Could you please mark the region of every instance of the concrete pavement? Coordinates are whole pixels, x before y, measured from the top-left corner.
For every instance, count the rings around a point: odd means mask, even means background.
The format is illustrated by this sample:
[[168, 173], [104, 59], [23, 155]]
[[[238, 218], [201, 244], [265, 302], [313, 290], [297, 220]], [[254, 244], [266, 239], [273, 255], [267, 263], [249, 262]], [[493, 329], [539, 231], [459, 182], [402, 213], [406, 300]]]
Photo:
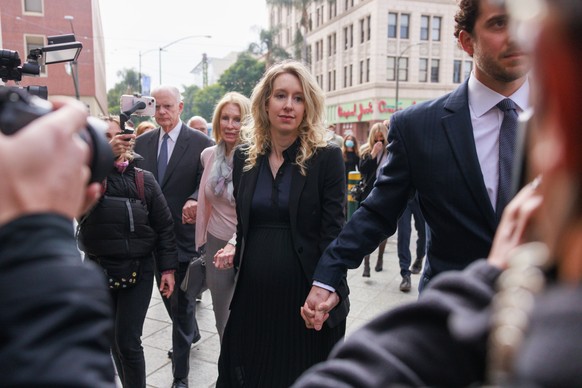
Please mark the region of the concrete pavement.
[[[350, 289], [351, 310], [347, 320], [347, 329], [346, 336], [378, 314], [404, 303], [415, 300], [418, 296], [417, 287], [420, 275], [412, 275], [412, 291], [406, 294], [399, 291], [399, 285], [401, 280], [396, 249], [396, 235], [388, 240], [384, 257], [384, 269], [381, 273], [373, 271], [377, 256], [377, 251], [371, 257], [371, 278], [361, 277], [363, 267], [348, 271], [348, 282]], [[171, 321], [167, 314], [158, 292], [154, 289], [145, 324], [142, 338], [146, 361], [147, 387], [169, 388], [172, 381], [172, 365], [167, 353], [171, 346]], [[190, 359], [189, 387], [194, 388], [214, 387], [217, 376], [217, 362], [220, 350], [218, 334], [216, 332], [210, 294], [207, 290], [203, 295], [203, 301], [197, 304], [197, 319], [202, 339], [192, 347]], [[411, 238], [412, 244], [416, 242], [414, 234]]]

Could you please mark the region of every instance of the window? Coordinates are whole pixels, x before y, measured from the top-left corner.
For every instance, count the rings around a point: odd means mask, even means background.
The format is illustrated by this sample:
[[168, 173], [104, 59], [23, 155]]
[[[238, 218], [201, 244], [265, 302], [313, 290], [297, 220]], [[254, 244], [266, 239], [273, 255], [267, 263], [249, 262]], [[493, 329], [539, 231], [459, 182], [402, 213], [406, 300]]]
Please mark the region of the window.
[[400, 17], [400, 38], [403, 39], [408, 39], [409, 37], [409, 25], [410, 15], [408, 14], [401, 14]]
[[323, 60], [324, 54], [324, 47], [323, 40], [322, 38], [319, 42], [319, 49], [320, 51], [319, 56], [320, 60]]
[[432, 18], [432, 40], [435, 41], [440, 41], [441, 39], [441, 24], [442, 18], [440, 17], [436, 17], [436, 16]]
[[[27, 35], [25, 36], [26, 48], [26, 53], [28, 53], [32, 50], [41, 48], [45, 46], [45, 40], [44, 36], [36, 35]], [[40, 73], [41, 76], [46, 76], [46, 66], [41, 66]]]
[[439, 81], [439, 73], [440, 61], [437, 59], [432, 59], [431, 62], [431, 82], [436, 83], [440, 82]]
[[328, 78], [327, 91], [331, 91], [332, 85], [332, 78], [331, 71], [328, 71]]
[[464, 63], [464, 76], [465, 78], [469, 77], [470, 74], [472, 70], [473, 64], [473, 62], [469, 60], [466, 60]]
[[337, 47], [336, 45], [337, 35], [338, 34], [334, 33], [332, 35], [332, 44], [333, 48], [332, 53], [335, 54], [337, 53]]
[[315, 61], [318, 62], [320, 60], [319, 55], [319, 41], [318, 41], [316, 42], [315, 43]]
[[353, 47], [353, 25], [352, 23], [349, 27], [349, 46], [350, 48]]
[[353, 84], [353, 66], [351, 63], [349, 66], [349, 86], [352, 86]]
[[348, 10], [349, 4], [349, 0], [345, 0], [344, 3], [344, 11]]
[[310, 45], [308, 45], [307, 50], [306, 57], [307, 55], [306, 62], [309, 65], [311, 65], [312, 61], [312, 46]]
[[461, 81], [462, 60], [454, 60], [453, 79], [453, 83], [460, 83]]
[[334, 68], [333, 73], [332, 87], [333, 89], [331, 90], [336, 90], [336, 71]]
[[319, 27], [320, 25], [320, 10], [319, 6], [316, 10], [316, 27]]
[[43, 0], [24, 0], [24, 13], [43, 14]]
[[362, 84], [364, 80], [364, 62], [362, 59], [359, 64], [360, 69], [359, 76], [359, 83]]
[[366, 61], [366, 82], [370, 82], [370, 58], [367, 58]]
[[395, 13], [389, 13], [388, 16], [388, 38], [396, 38], [397, 36], [397, 14]]
[[344, 78], [343, 87], [346, 88], [348, 84], [347, 82], [348, 76], [348, 67], [346, 66], [344, 66]]
[[401, 57], [399, 61], [398, 71], [399, 75], [399, 81], [408, 81], [408, 58]]
[[426, 58], [420, 58], [419, 61], [419, 82], [427, 82], [428, 80], [428, 59]]
[[359, 22], [360, 26], [360, 43], [364, 43], [365, 39], [365, 19], [361, 19]]
[[387, 80], [390, 81], [394, 81], [395, 79], [395, 64], [396, 58], [391, 56], [390, 56], [388, 57], [387, 58]]
[[331, 20], [333, 18], [337, 16], [337, 0], [333, 0], [328, 2], [329, 6], [329, 18], [327, 18]]
[[425, 41], [429, 39], [429, 19], [430, 17], [426, 15], [422, 15], [421, 18], [420, 36], [420, 40], [425, 40]]
[[[398, 65], [399, 81], [408, 81], [408, 58], [400, 57]], [[396, 57], [391, 56], [387, 58], [387, 80], [391, 81], [395, 81], [396, 67]]]
[[369, 41], [371, 38], [371, 16], [368, 16], [367, 19], [367, 38], [365, 38]]
[[348, 27], [344, 27], [343, 31], [344, 33], [344, 50], [347, 50], [349, 47]]

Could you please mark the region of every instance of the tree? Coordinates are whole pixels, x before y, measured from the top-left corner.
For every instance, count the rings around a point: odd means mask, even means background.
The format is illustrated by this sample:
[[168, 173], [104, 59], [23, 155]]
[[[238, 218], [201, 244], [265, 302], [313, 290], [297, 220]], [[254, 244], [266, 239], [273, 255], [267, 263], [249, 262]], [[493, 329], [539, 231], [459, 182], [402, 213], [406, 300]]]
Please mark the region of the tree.
[[236, 91], [250, 98], [250, 96], [254, 87], [262, 76], [265, 69], [264, 64], [263, 64], [254, 58], [247, 52], [243, 52], [238, 57], [237, 61], [226, 70], [219, 78], [218, 82], [225, 91]]
[[196, 94], [200, 92], [201, 89], [196, 85], [187, 86], [183, 84], [184, 92], [182, 93], [184, 105], [183, 111], [181, 116], [183, 121], [186, 122], [191, 117], [199, 114], [195, 109], [194, 102]]
[[109, 114], [119, 115], [120, 111], [120, 97], [124, 94], [129, 94], [138, 93], [140, 84], [139, 73], [133, 68], [131, 69], [124, 69], [117, 72], [118, 78], [121, 78], [121, 81], [115, 84], [114, 87], [107, 92], [108, 108]]
[[274, 63], [291, 57], [289, 53], [282, 47], [274, 43], [275, 37], [279, 32], [279, 28], [276, 27], [268, 30], [261, 29], [259, 33], [259, 42], [250, 44], [247, 50], [250, 54], [257, 56], [264, 56], [265, 64], [265, 69], [269, 67]]
[[212, 119], [214, 108], [219, 100], [221, 99], [225, 92], [224, 88], [219, 84], [214, 84], [202, 89], [199, 89], [196, 93], [193, 98], [193, 114], [198, 115], [204, 117], [209, 123]]
[[[301, 15], [299, 23], [300, 28], [296, 32], [294, 40], [295, 44], [295, 53], [297, 59], [305, 61], [307, 58], [307, 46], [305, 38], [310, 29], [311, 21], [309, 17], [309, 9], [312, 4], [321, 2], [324, 0], [266, 0], [268, 4], [278, 7], [295, 8]], [[298, 57], [297, 54], [301, 54]]]

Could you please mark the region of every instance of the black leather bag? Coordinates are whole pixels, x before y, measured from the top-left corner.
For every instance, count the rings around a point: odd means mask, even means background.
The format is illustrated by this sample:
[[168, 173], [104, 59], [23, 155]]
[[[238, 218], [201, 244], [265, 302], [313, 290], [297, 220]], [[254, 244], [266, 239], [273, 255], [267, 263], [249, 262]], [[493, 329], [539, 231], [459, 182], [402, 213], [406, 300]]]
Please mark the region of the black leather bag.
[[363, 201], [364, 199], [364, 194], [366, 186], [364, 181], [360, 180], [357, 184], [350, 189], [350, 194], [353, 200], [359, 202]]
[[180, 285], [181, 290], [185, 292], [186, 296], [191, 300], [196, 300], [196, 297], [204, 291], [206, 287], [206, 272], [205, 253], [200, 256], [193, 258], [190, 262], [182, 283]]

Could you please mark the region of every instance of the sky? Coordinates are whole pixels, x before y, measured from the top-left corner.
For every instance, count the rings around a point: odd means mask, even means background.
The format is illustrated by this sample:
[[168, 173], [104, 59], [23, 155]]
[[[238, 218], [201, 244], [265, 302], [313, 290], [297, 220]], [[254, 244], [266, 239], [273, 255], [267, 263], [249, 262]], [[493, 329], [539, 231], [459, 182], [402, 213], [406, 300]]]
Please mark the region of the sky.
[[[100, 0], [103, 33], [105, 42], [107, 90], [120, 80], [117, 76], [117, 72], [126, 68], [133, 68], [138, 72], [141, 52], [141, 73], [151, 75], [151, 87], [159, 86], [159, 48], [170, 44], [162, 53], [162, 83], [179, 87], [193, 84], [196, 78], [189, 72], [201, 61], [203, 52], [210, 57], [223, 57], [233, 51], [245, 51], [251, 42], [258, 42], [259, 30], [267, 26], [266, 0]], [[174, 44], [172, 42], [194, 35], [210, 35], [211, 38], [196, 37], [188, 38]]]

